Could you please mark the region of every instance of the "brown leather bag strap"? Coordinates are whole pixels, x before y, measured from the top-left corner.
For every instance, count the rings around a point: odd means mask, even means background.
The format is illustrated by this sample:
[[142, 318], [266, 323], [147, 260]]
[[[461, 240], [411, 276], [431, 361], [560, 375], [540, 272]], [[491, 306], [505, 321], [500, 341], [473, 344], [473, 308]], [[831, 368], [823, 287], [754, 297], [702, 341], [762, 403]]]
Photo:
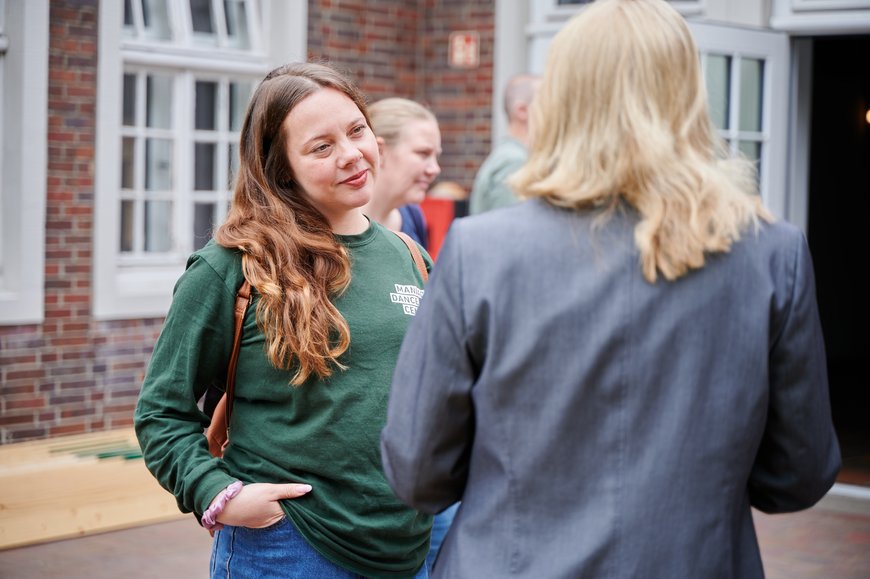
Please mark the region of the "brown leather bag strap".
[[424, 260], [418, 246], [414, 240], [404, 233], [399, 231], [393, 231], [405, 244], [408, 248], [412, 256], [414, 262], [422, 277], [424, 282], [428, 281], [428, 271]]
[[236, 368], [239, 355], [241, 338], [245, 315], [247, 308], [251, 302], [251, 286], [249, 282], [245, 280], [237, 293], [234, 310], [235, 322], [232, 352], [228, 366], [226, 381], [226, 406], [227, 430], [229, 430], [230, 421], [234, 396], [234, 388]]

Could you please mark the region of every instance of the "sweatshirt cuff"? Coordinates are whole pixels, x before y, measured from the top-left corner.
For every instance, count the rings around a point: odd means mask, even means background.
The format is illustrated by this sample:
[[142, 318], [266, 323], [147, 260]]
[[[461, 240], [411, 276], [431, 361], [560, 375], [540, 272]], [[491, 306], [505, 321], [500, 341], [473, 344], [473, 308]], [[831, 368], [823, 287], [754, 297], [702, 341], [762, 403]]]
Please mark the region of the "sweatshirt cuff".
[[197, 486], [194, 496], [194, 511], [199, 515], [205, 512], [212, 501], [219, 493], [238, 480], [227, 473], [219, 469], [215, 470], [207, 474]]

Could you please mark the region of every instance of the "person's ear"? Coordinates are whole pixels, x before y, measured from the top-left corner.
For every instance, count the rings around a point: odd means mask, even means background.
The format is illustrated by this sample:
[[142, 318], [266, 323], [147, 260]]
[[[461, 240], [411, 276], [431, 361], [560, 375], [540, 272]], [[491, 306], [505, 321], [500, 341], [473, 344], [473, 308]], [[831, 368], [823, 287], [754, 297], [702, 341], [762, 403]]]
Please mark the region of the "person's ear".
[[376, 141], [378, 146], [378, 150], [380, 162], [380, 165], [383, 166], [384, 162], [385, 140], [381, 137], [376, 137]]
[[529, 118], [529, 104], [520, 102], [515, 104], [514, 114], [516, 119], [524, 123], [527, 123]]

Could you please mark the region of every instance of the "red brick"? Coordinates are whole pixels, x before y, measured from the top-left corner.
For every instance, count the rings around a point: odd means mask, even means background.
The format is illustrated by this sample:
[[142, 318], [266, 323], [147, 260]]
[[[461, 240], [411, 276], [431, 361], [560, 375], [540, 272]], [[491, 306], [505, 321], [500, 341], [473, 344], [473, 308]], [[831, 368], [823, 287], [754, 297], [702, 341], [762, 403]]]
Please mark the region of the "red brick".
[[44, 369], [38, 368], [40, 369], [22, 370], [11, 370], [6, 373], [6, 380], [12, 381], [15, 380], [32, 379], [36, 380], [44, 377], [45, 375]]
[[34, 417], [32, 413], [20, 414], [13, 415], [7, 412], [0, 415], [0, 426], [8, 426], [28, 424], [31, 425], [34, 423]]
[[7, 381], [0, 386], [0, 396], [11, 396], [23, 394], [34, 394], [36, 390], [35, 384], [31, 382], [25, 383], [11, 384]]
[[50, 427], [50, 435], [53, 436], [74, 434], [78, 434], [87, 432], [86, 425], [83, 421], [76, 423], [68, 423], [63, 425]]
[[[62, 323], [62, 332], [81, 332], [86, 331], [90, 328], [90, 324], [86, 323], [78, 322], [71, 323]], [[67, 355], [64, 355], [65, 360]]]
[[29, 365], [37, 363], [37, 357], [35, 353], [26, 353], [6, 352], [0, 351], [0, 361], [3, 367], [10, 367], [14, 365], [19, 366]]
[[[86, 303], [90, 301], [90, 295], [77, 295], [65, 294], [63, 298], [64, 303], [72, 304], [77, 303]], [[87, 273], [89, 273], [89, 270], [83, 270]]]
[[71, 346], [79, 346], [84, 345], [88, 343], [88, 337], [64, 337], [62, 338], [56, 338], [52, 339], [52, 346], [56, 347]]
[[33, 409], [45, 407], [46, 401], [44, 397], [34, 397], [18, 398], [8, 397], [4, 402], [6, 411], [18, 409]]

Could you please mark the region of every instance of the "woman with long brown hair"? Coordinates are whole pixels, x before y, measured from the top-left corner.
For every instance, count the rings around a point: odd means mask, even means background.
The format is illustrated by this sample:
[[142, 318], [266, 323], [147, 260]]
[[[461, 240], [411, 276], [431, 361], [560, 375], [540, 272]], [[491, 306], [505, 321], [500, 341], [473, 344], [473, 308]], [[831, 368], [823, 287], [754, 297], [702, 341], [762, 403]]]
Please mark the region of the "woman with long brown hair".
[[[241, 163], [229, 216], [206, 247], [192, 255], [179, 282], [142, 389], [135, 422], [146, 463], [160, 483], [177, 497], [180, 509], [200, 514], [204, 526], [215, 530], [211, 577], [424, 577], [431, 518], [404, 506], [394, 497], [382, 473], [377, 439], [383, 424], [390, 377], [404, 332], [422, 293], [423, 279], [408, 249], [398, 237], [363, 215], [361, 208], [369, 201], [378, 175], [378, 147], [370, 126], [363, 97], [349, 81], [328, 66], [296, 63], [276, 69], [259, 84], [248, 107], [241, 134]], [[207, 419], [196, 404], [207, 386], [225, 375], [232, 343], [233, 307], [237, 290], [246, 279], [255, 290], [244, 324], [237, 369], [230, 442], [221, 459], [210, 456], [203, 432]]]

